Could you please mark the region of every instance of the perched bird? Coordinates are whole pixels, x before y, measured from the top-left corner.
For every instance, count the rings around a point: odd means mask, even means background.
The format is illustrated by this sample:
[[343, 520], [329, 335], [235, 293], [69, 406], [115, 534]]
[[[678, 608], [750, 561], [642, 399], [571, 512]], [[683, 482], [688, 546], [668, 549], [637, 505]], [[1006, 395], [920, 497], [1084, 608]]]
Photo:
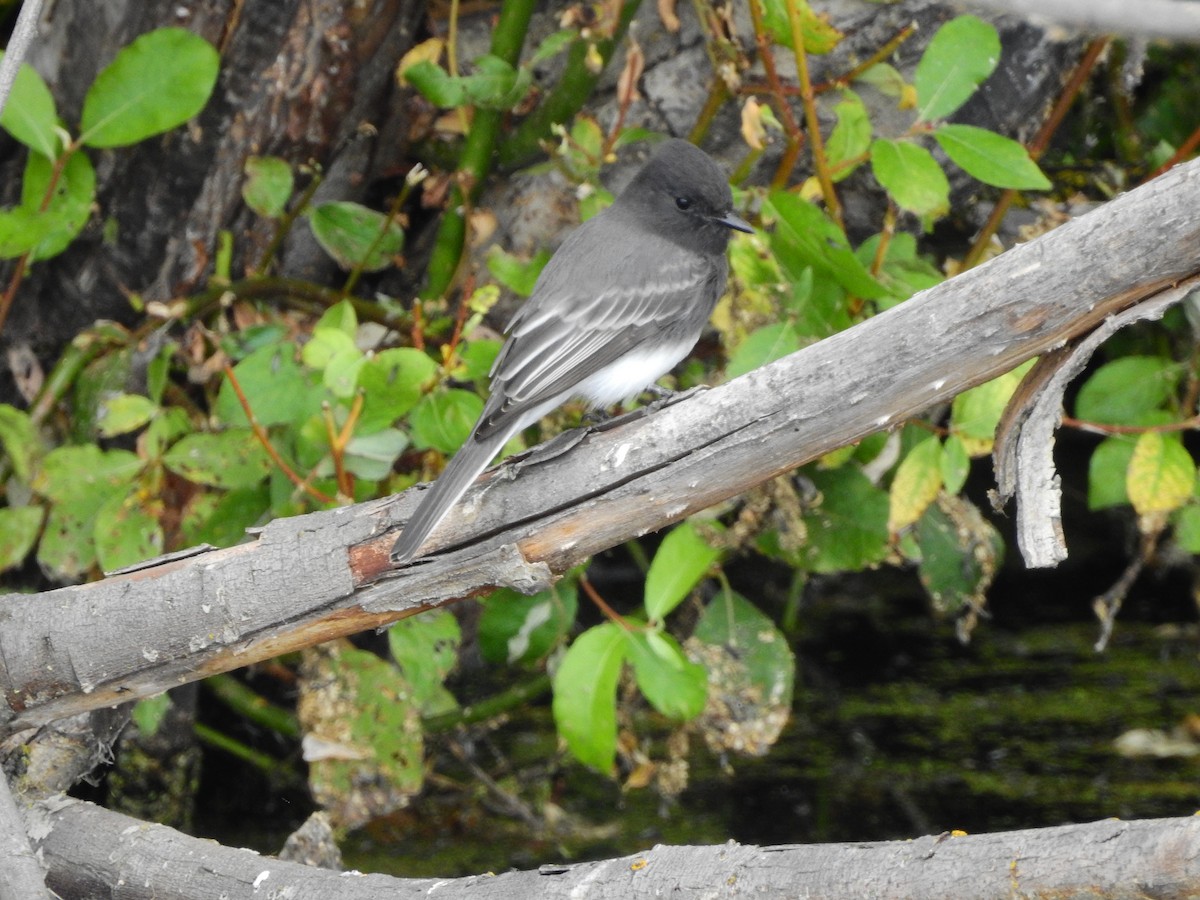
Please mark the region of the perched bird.
[[575, 396], [600, 409], [636, 396], [681, 361], [695, 345], [725, 286], [728, 269], [725, 251], [733, 229], [750, 233], [750, 225], [732, 211], [732, 193], [723, 172], [704, 152], [682, 139], [665, 140], [611, 206], [583, 224], [566, 239], [542, 271], [531, 296], [513, 318], [491, 372], [491, 394], [472, 433], [427, 493], [394, 545], [390, 559], [399, 565], [414, 559], [427, 537], [512, 436]]

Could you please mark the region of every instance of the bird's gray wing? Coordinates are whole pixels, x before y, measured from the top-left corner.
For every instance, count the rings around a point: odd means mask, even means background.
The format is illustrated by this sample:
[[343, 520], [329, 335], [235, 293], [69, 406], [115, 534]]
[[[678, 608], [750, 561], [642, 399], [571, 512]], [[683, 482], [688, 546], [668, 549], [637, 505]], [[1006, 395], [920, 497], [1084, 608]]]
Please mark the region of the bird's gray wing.
[[[570, 392], [585, 379], [653, 340], [679, 341], [689, 333], [699, 334], [723, 285], [724, 259], [712, 261], [651, 235], [644, 241], [619, 241], [617, 247], [606, 247], [602, 263], [597, 256], [574, 257], [574, 265], [544, 272], [533, 295], [509, 325], [509, 338], [493, 368], [491, 395], [479, 424], [482, 436], [516, 416]], [[551, 264], [569, 248], [565, 243]]]

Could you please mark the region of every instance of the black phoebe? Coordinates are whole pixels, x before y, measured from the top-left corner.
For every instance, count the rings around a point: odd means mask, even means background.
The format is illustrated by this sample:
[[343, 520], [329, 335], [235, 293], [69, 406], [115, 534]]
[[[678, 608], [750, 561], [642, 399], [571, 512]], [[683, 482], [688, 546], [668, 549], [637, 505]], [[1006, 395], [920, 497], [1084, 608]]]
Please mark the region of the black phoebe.
[[390, 553], [394, 564], [411, 561], [432, 531], [513, 435], [574, 396], [601, 408], [632, 398], [669, 371], [692, 350], [728, 280], [726, 250], [732, 229], [751, 233], [751, 226], [732, 211], [732, 194], [725, 175], [703, 151], [681, 139], [665, 141], [611, 206], [579, 227], [566, 239], [543, 270], [531, 296], [508, 325], [508, 337], [491, 370], [491, 394], [472, 433], [420, 503]]

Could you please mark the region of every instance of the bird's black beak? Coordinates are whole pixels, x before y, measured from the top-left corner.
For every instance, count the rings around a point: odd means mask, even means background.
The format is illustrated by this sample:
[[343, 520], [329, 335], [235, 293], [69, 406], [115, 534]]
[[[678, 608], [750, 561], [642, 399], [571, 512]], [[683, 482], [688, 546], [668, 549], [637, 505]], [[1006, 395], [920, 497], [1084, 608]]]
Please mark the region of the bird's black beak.
[[713, 221], [728, 228], [747, 233], [753, 233], [753, 229], [751, 225], [741, 217], [731, 211], [723, 215], [714, 217]]

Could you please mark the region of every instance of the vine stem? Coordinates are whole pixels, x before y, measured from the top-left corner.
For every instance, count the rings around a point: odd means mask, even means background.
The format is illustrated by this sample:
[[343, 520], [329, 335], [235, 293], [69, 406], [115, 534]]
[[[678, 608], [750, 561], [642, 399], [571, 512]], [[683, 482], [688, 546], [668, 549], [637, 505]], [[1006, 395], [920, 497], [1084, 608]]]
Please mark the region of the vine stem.
[[1064, 415], [1062, 419], [1062, 425], [1086, 432], [1104, 435], [1139, 435], [1149, 432], [1167, 433], [1190, 430], [1200, 428], [1200, 416], [1194, 416], [1178, 421], [1155, 425], [1142, 426], [1109, 424], [1079, 419]]
[[821, 134], [814, 93], [808, 66], [807, 52], [804, 43], [798, 4], [786, 2], [800, 89], [800, 96], [805, 115], [806, 125], [813, 165], [828, 212], [840, 228], [844, 228], [840, 203], [832, 180]]
[[308, 483], [306, 479], [302, 479], [280, 455], [273, 445], [264, 427], [259, 423], [231, 366], [227, 362], [222, 368], [245, 414], [253, 432], [272, 460], [292, 483], [297, 488], [322, 503], [336, 503], [336, 499], [325, 494]]
[[637, 630], [629, 623], [627, 619], [612, 609], [595, 589], [586, 577], [580, 577], [580, 584], [588, 596], [596, 605], [606, 617], [628, 632], [633, 632]]
[[[1101, 38], [1091, 42], [1043, 125], [1028, 148], [1030, 157], [1036, 162], [1044, 153], [1051, 139], [1104, 51], [1110, 43], [1111, 38]], [[979, 233], [963, 261], [962, 270], [970, 269], [981, 262], [986, 250], [1017, 194], [1015, 189], [1006, 189], [999, 197], [987, 221]]]
[[750, 0], [749, 6], [758, 50], [763, 63], [770, 95], [775, 102], [778, 115], [784, 127], [786, 146], [771, 183], [772, 189], [780, 189], [786, 186], [802, 146], [803, 136], [786, 96], [776, 69], [770, 39], [766, 31], [761, 0]]

